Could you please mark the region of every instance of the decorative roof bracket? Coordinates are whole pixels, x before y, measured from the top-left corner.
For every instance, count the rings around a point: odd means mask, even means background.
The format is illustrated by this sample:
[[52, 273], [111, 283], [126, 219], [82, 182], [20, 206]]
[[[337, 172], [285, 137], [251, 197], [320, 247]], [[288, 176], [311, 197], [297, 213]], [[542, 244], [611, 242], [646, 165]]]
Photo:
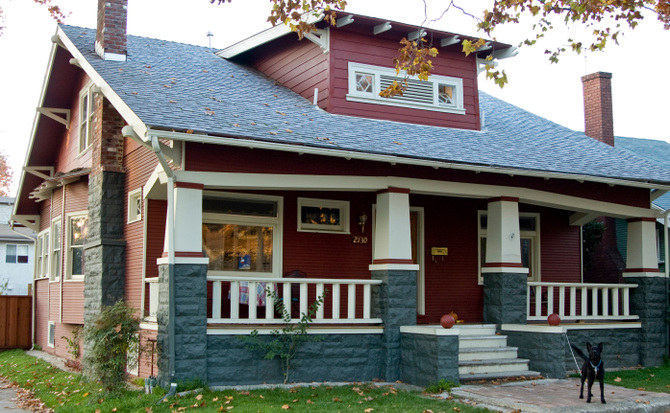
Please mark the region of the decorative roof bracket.
[[304, 37], [311, 41], [317, 45], [322, 49], [324, 54], [329, 52], [329, 46], [330, 28], [326, 28], [322, 30], [320, 29], [314, 30], [308, 33], [305, 33]]
[[354, 22], [354, 18], [353, 15], [348, 15], [341, 18], [338, 18], [336, 22], [336, 27], [343, 27], [350, 24]]
[[375, 26], [374, 25], [373, 32], [376, 35], [391, 30], [392, 26], [390, 22], [386, 22]]
[[498, 62], [494, 60], [488, 60], [485, 58], [481, 58], [477, 57], [477, 65], [478, 63], [477, 73], [478, 75], [482, 72], [486, 70], [486, 65], [492, 66], [495, 67], [498, 65]]
[[[29, 167], [27, 166], [22, 168], [24, 171], [45, 180], [48, 179], [52, 178], [54, 174], [54, 167], [50, 166], [36, 167]], [[42, 172], [48, 172], [48, 175], [47, 175]]]
[[458, 35], [455, 35], [444, 38], [441, 39], [440, 44], [441, 47], [445, 47], [461, 42], [461, 40]]
[[43, 107], [38, 107], [37, 111], [42, 114], [64, 125], [69, 130], [70, 117], [71, 113], [70, 109], [66, 109]]
[[407, 38], [410, 41], [419, 39], [427, 35], [427, 34], [426, 30], [422, 29], [421, 29], [408, 33]]

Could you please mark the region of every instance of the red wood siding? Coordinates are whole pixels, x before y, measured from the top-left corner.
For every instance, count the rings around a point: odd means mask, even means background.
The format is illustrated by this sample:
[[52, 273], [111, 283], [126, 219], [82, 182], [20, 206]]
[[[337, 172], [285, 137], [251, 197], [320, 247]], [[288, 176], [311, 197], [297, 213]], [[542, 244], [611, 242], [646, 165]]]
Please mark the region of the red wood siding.
[[91, 167], [91, 152], [90, 148], [80, 155], [79, 150], [79, 93], [91, 79], [82, 72], [76, 87], [74, 89], [70, 107], [71, 113], [69, 128], [65, 131], [60, 148], [58, 152], [56, 163], [56, 172], [67, 172], [77, 168], [87, 167]]
[[454, 77], [463, 79], [463, 97], [466, 114], [455, 114], [366, 103], [350, 102], [345, 99], [348, 89], [348, 61], [390, 68], [394, 67], [393, 60], [397, 55], [400, 46], [397, 39], [390, 39], [383, 36], [372, 36], [368, 33], [357, 33], [354, 28], [347, 30], [330, 30], [330, 77], [331, 87], [327, 110], [332, 113], [378, 119], [464, 129], [479, 129], [479, 110], [476, 63], [474, 56], [466, 57], [463, 53], [451, 48], [440, 49], [438, 57], [432, 59], [434, 67], [434, 74]]
[[[142, 304], [142, 296], [144, 292], [143, 278], [144, 242], [144, 230], [145, 224], [144, 201], [142, 207], [142, 219], [128, 224], [128, 206], [127, 197], [128, 193], [144, 186], [157, 164], [155, 153], [139, 145], [130, 139], [126, 139], [124, 147], [124, 159], [123, 166], [126, 173], [125, 190], [126, 202], [124, 202], [124, 238], [126, 242], [126, 251], [125, 298], [128, 303], [135, 308], [140, 308]], [[155, 259], [149, 266], [155, 266]], [[160, 244], [162, 253], [162, 241]], [[163, 217], [163, 226], [165, 221]]]
[[590, 199], [645, 208], [650, 208], [649, 193], [648, 189], [619, 186], [611, 188], [608, 184], [587, 182], [579, 183], [571, 180], [549, 179], [488, 173], [478, 173], [453, 169], [438, 169], [401, 165], [393, 165], [383, 162], [372, 162], [313, 155], [301, 155], [294, 153], [189, 143], [186, 147], [186, 164], [187, 170], [221, 172], [286, 173], [314, 175], [379, 176], [393, 176], [437, 180], [451, 182], [527, 188]]
[[165, 230], [167, 207], [167, 202], [160, 200], [148, 200], [147, 225], [147, 248], [146, 255], [147, 265], [145, 277], [147, 278], [158, 277], [158, 268], [155, 261], [162, 256], [163, 251]]
[[43, 279], [35, 281], [34, 286], [35, 305], [34, 310], [35, 329], [34, 333], [35, 339], [35, 343], [43, 348], [47, 347], [48, 334], [47, 327], [49, 319], [49, 283], [47, 279]]
[[577, 283], [581, 282], [581, 248], [580, 235], [581, 227], [568, 225], [570, 213], [566, 211], [546, 209], [537, 209], [540, 213], [541, 261], [541, 282], [568, 282]]
[[70, 324], [84, 324], [84, 281], [79, 281], [73, 282], [67, 281], [63, 281], [63, 299], [62, 322]]
[[319, 88], [319, 106], [326, 109], [329, 92], [329, 82], [328, 77], [329, 67], [328, 56], [315, 44], [309, 40], [297, 41], [294, 36], [289, 36], [269, 45], [262, 46], [260, 51], [250, 56], [249, 64], [309, 100], [313, 102], [314, 89]]
[[[138, 377], [145, 378], [151, 376], [149, 375], [157, 376], [158, 372], [157, 364], [158, 358], [158, 350], [155, 346], [156, 343], [157, 331], [153, 330], [143, 330], [140, 331], [140, 341], [141, 347], [146, 350], [141, 352], [138, 367]], [[153, 363], [152, 360], [152, 350], [153, 352]]]

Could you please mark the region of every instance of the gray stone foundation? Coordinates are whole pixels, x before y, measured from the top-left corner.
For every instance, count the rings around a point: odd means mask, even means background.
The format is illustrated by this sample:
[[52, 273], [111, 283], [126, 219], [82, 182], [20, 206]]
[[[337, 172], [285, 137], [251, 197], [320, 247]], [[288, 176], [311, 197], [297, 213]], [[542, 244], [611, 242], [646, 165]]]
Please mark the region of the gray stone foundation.
[[[157, 311], [158, 326], [157, 343], [159, 351], [158, 364], [159, 372], [158, 379], [161, 386], [169, 387], [170, 382], [199, 380], [206, 382], [208, 366], [207, 357], [207, 298], [206, 265], [177, 264], [172, 266], [164, 265], [159, 265], [159, 303]], [[171, 271], [174, 275], [173, 295], [174, 299], [174, 315], [170, 318], [170, 300], [169, 281]], [[174, 320], [174, 325], [170, 326], [170, 320]]]
[[[289, 382], [338, 381], [370, 381], [381, 377], [383, 360], [382, 334], [329, 334], [324, 336], [324, 341], [303, 343], [296, 355], [289, 373]], [[206, 341], [207, 383], [211, 386], [218, 386], [269, 383], [283, 383], [283, 375], [279, 357], [272, 360], [264, 359], [264, 353], [251, 351], [246, 348], [246, 342], [236, 336], [226, 335], [209, 335]], [[260, 336], [264, 339], [271, 340], [271, 336]]]
[[511, 273], [483, 273], [484, 281], [484, 312], [483, 316], [485, 324], [495, 324], [499, 327], [503, 324], [525, 324], [527, 319], [526, 297], [527, 295], [527, 274]]
[[660, 277], [626, 277], [625, 282], [638, 284], [638, 287], [631, 290], [630, 298], [631, 314], [637, 314], [642, 325], [640, 332], [640, 363], [644, 366], [661, 366], [664, 361], [664, 356], [668, 356], [668, 286], [665, 278]]
[[401, 340], [402, 363], [401, 368], [401, 381], [425, 387], [442, 379], [456, 383], [459, 382], [458, 360], [459, 350], [459, 340], [458, 335], [443, 336], [435, 335], [412, 334], [402, 333]]
[[582, 327], [573, 329], [568, 328], [566, 337], [561, 327], [554, 328], [538, 326], [534, 330], [533, 326], [520, 326], [523, 331], [502, 330], [502, 334], [508, 336], [508, 346], [518, 347], [518, 357], [531, 360], [529, 366], [530, 370], [538, 371], [547, 378], [564, 378], [581, 368], [583, 361], [575, 352], [576, 364], [568, 345], [568, 341], [579, 348], [587, 355], [586, 342], [596, 345], [601, 342], [605, 345], [602, 356], [606, 369], [618, 369], [626, 367], [634, 367], [640, 364], [640, 328], [599, 328], [587, 329]]
[[382, 349], [382, 366], [381, 379], [390, 382], [400, 379], [401, 375], [401, 361], [400, 326], [416, 325], [416, 271], [398, 270], [388, 270], [386, 271], [372, 271], [372, 280], [382, 280], [382, 284], [373, 290], [372, 297], [372, 307], [375, 312], [372, 317], [379, 317], [383, 320], [384, 332], [381, 345]]

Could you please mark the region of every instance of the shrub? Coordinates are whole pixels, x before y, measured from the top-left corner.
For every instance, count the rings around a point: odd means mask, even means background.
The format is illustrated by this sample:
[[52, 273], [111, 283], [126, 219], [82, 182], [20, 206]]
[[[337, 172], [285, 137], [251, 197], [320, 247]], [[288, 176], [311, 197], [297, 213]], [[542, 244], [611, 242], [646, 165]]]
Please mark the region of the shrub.
[[[139, 348], [139, 319], [136, 315], [136, 310], [127, 306], [124, 301], [118, 301], [115, 305], [103, 308], [102, 312], [90, 323], [85, 326], [84, 337], [88, 345], [84, 358], [85, 365], [91, 378], [101, 381], [104, 389], [109, 392], [117, 392], [125, 387], [126, 371], [126, 364], [134, 361], [127, 358], [128, 350]], [[129, 364], [129, 368], [135, 367]]]
[[276, 329], [271, 332], [271, 339], [267, 340], [263, 339], [259, 335], [257, 330], [253, 330], [249, 336], [239, 336], [240, 339], [247, 342], [246, 348], [251, 351], [264, 352], [264, 358], [269, 360], [279, 357], [281, 361], [284, 383], [288, 383], [290, 370], [294, 358], [300, 345], [305, 342], [314, 342], [324, 340], [321, 336], [308, 335], [307, 330], [320, 305], [324, 302], [326, 291], [320, 296], [310, 305], [307, 313], [303, 313], [298, 323], [292, 323], [290, 312], [286, 307], [282, 299], [278, 296], [276, 292], [268, 289], [268, 295], [274, 299], [275, 307], [282, 315], [284, 326], [281, 331]]

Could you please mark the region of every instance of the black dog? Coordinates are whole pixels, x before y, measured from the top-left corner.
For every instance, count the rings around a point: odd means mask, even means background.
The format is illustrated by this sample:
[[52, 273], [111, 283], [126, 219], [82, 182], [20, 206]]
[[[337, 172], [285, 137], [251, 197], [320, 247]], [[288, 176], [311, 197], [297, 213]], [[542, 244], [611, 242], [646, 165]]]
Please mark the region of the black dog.
[[599, 380], [600, 385], [601, 401], [604, 405], [606, 402], [604, 396], [604, 381], [605, 369], [601, 358], [601, 354], [603, 349], [603, 343], [600, 343], [597, 347], [593, 347], [588, 341], [587, 343], [588, 357], [578, 348], [572, 344], [572, 347], [575, 351], [584, 361], [581, 371], [581, 386], [579, 399], [583, 399], [584, 382], [588, 379], [588, 392], [587, 403], [591, 403], [592, 393], [592, 387], [595, 380]]

